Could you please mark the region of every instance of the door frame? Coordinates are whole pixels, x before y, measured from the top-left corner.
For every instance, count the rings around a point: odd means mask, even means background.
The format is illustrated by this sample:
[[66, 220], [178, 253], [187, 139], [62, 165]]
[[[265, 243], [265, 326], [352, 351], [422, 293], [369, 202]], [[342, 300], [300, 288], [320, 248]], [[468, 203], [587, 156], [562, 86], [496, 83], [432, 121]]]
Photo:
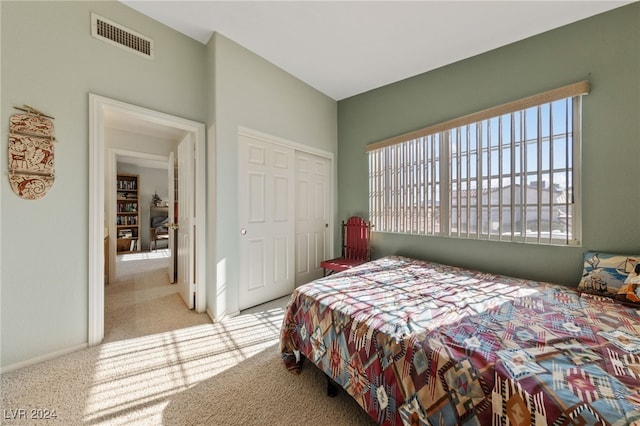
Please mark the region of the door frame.
[[[196, 152], [196, 213], [196, 226], [200, 235], [206, 236], [206, 143], [206, 136], [204, 124], [163, 113], [90, 93], [89, 98], [89, 163], [88, 274], [88, 346], [100, 344], [104, 337], [104, 255], [103, 250], [105, 215], [105, 151], [104, 128], [106, 111], [115, 111], [139, 120], [167, 126], [193, 133]], [[195, 311], [206, 312], [206, 238], [201, 238], [196, 241], [196, 298]]]

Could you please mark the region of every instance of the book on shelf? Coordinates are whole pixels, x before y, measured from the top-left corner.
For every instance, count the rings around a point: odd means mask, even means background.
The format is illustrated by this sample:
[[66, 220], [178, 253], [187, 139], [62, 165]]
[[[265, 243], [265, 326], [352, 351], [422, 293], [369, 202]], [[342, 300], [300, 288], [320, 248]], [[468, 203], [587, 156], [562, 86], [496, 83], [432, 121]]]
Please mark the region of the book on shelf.
[[133, 180], [119, 180], [117, 184], [117, 189], [120, 190], [137, 190], [136, 182]]
[[123, 229], [118, 232], [118, 238], [132, 238], [133, 236], [133, 231], [130, 229]]

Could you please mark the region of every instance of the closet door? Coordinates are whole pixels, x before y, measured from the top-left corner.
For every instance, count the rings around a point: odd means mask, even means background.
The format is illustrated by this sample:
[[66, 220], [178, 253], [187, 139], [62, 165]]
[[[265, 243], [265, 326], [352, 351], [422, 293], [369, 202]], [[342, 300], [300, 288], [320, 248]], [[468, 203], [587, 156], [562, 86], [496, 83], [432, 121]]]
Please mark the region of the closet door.
[[296, 208], [296, 262], [295, 281], [296, 287], [323, 276], [320, 262], [328, 258], [328, 238], [330, 199], [330, 161], [326, 158], [311, 154], [297, 151], [295, 156], [296, 160], [295, 198]]
[[239, 226], [238, 233], [240, 241], [239, 268], [239, 308], [244, 309], [290, 294], [295, 287], [294, 276], [295, 225], [294, 182], [295, 177], [294, 164], [294, 149], [241, 134], [239, 134]]

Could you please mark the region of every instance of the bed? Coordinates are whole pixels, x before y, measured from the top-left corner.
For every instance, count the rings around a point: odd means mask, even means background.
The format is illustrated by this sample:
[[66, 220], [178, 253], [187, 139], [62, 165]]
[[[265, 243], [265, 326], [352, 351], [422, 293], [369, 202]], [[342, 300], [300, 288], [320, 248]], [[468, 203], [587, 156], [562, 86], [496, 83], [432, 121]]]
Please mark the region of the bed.
[[299, 372], [305, 362], [315, 365], [353, 397], [375, 422], [384, 425], [546, 425], [583, 424], [640, 425], [640, 307], [626, 307], [608, 298], [584, 294], [567, 287], [468, 270], [421, 260], [393, 256], [380, 259], [299, 287], [293, 293], [286, 309], [280, 334], [280, 348], [285, 366], [293, 372]]

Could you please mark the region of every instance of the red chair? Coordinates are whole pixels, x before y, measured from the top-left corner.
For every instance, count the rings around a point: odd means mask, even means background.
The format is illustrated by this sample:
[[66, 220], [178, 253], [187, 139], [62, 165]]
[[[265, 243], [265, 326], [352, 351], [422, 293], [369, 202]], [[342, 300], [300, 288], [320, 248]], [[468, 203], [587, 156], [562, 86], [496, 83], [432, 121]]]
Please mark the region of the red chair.
[[357, 216], [352, 216], [346, 222], [342, 221], [342, 256], [338, 258], [322, 261], [320, 265], [323, 269], [323, 275], [326, 276], [336, 272], [344, 271], [353, 267], [367, 262], [371, 260], [370, 239], [370, 223]]

